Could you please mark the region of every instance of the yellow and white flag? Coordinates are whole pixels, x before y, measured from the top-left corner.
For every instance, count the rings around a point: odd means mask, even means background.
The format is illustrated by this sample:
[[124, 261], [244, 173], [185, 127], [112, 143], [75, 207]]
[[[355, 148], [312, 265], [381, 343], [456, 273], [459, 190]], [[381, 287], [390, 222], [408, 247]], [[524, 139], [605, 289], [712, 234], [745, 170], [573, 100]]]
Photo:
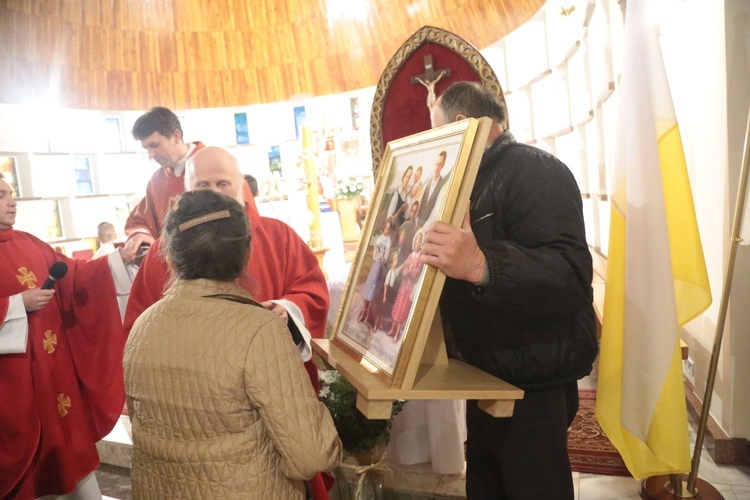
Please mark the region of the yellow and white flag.
[[624, 59], [619, 94], [619, 108], [611, 201], [611, 220], [596, 410], [600, 424], [623, 458], [631, 474], [637, 479], [655, 475], [690, 471], [690, 457], [686, 403], [683, 383], [678, 328], [705, 310], [711, 304], [711, 295], [681, 141], [657, 36], [657, 26], [651, 11], [656, 1], [629, 0], [626, 7]]

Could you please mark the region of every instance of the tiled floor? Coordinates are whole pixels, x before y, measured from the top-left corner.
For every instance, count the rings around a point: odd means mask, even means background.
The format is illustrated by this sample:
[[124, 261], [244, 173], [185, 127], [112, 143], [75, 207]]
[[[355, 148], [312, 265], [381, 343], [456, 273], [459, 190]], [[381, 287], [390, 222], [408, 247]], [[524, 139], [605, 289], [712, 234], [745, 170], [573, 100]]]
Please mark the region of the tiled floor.
[[[386, 489], [383, 496], [384, 500], [464, 499], [464, 474], [442, 475], [431, 472], [430, 464], [421, 464], [410, 466], [390, 464], [394, 472], [389, 484], [394, 489]], [[96, 472], [103, 495], [122, 500], [131, 499], [129, 471], [129, 449], [132, 445], [129, 422], [125, 416], [107, 439], [109, 443], [99, 447], [104, 462], [114, 463], [120, 467], [104, 465]], [[750, 467], [717, 466], [708, 452], [703, 449], [698, 476], [712, 485], [728, 500], [750, 500]], [[605, 500], [638, 499], [638, 482], [631, 478], [578, 473], [574, 472], [573, 477], [577, 500]], [[354, 475], [353, 467], [344, 465], [337, 472], [338, 480], [336, 488], [332, 493], [332, 500], [348, 500], [353, 497], [352, 484]], [[696, 434], [697, 416], [691, 414], [691, 442], [694, 446]], [[595, 388], [595, 381], [585, 378], [579, 385], [583, 388]]]

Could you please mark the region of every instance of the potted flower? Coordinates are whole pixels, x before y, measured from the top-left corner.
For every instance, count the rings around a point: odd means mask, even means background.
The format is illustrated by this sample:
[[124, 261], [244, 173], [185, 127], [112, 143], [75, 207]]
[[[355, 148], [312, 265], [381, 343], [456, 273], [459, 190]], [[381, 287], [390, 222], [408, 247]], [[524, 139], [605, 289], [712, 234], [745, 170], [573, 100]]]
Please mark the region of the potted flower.
[[[335, 370], [325, 370], [320, 372], [321, 389], [319, 397], [329, 409], [347, 455], [355, 457], [359, 463], [366, 465], [377, 462], [385, 452], [385, 448], [390, 438], [390, 431], [392, 424], [392, 418], [385, 420], [368, 420], [356, 407], [357, 391], [351, 383]], [[405, 402], [396, 400], [393, 405], [392, 416], [400, 412]]]
[[[383, 462], [386, 446], [390, 438], [390, 431], [392, 423], [392, 416], [398, 413], [406, 402], [394, 401], [391, 418], [384, 420], [369, 420], [356, 408], [357, 392], [354, 386], [335, 370], [325, 370], [320, 372], [321, 390], [318, 397], [329, 409], [343, 445], [345, 453], [345, 459], [351, 456], [358, 465], [353, 469], [356, 486], [349, 493], [353, 499], [360, 500], [383, 499], [384, 475], [391, 470]], [[341, 475], [337, 474], [338, 479], [347, 483], [346, 474]]]
[[364, 189], [364, 184], [360, 178], [356, 177], [350, 177], [339, 182], [336, 189], [336, 202], [341, 224], [343, 238], [344, 242], [356, 242], [359, 238], [359, 227], [357, 223], [357, 211], [361, 205], [361, 195]]

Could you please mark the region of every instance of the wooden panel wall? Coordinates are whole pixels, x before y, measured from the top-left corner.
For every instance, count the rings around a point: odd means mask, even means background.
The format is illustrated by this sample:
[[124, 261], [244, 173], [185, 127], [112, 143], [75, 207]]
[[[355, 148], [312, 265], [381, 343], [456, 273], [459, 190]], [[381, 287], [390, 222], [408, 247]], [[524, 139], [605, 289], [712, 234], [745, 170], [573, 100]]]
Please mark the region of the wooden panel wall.
[[440, 27], [460, 35], [481, 49], [502, 37], [537, 12], [544, 0], [279, 0], [0, 0], [0, 103], [55, 103], [64, 107], [111, 110], [146, 109], [157, 104], [179, 109], [248, 105], [343, 92], [375, 85], [388, 60], [407, 38], [424, 25]]

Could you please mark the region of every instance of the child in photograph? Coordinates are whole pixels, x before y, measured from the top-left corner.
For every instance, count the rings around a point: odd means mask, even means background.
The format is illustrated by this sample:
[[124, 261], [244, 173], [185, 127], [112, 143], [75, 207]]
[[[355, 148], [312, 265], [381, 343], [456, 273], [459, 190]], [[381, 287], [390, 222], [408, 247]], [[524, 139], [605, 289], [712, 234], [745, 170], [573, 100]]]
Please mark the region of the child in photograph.
[[401, 277], [401, 281], [393, 308], [392, 315], [393, 323], [387, 335], [393, 338], [393, 343], [397, 343], [400, 340], [402, 332], [402, 327], [408, 318], [412, 303], [412, 292], [421, 273], [423, 265], [420, 260], [423, 237], [423, 231], [418, 231], [414, 238], [413, 246], [413, 250], [400, 269]]
[[417, 214], [418, 214], [420, 203], [419, 201], [415, 201], [411, 203], [409, 211], [406, 219], [401, 228], [405, 234], [405, 241], [413, 241], [415, 235], [420, 226], [418, 224]]
[[410, 205], [421, 198], [424, 185], [421, 181], [423, 171], [423, 167], [419, 166], [414, 172], [411, 186], [409, 190], [408, 197], [408, 201]]
[[401, 227], [398, 231], [398, 241], [394, 248], [392, 245], [393, 250], [398, 250], [398, 266], [401, 267], [404, 263], [412, 251], [412, 245], [413, 237], [409, 239], [409, 226], [405, 227]]
[[398, 279], [399, 275], [398, 262], [398, 251], [393, 251], [390, 255], [388, 261], [388, 268], [382, 288], [382, 294], [377, 295], [381, 300], [381, 304], [376, 315], [376, 320], [374, 325], [368, 333], [374, 333], [381, 329], [383, 322], [386, 318], [391, 316], [393, 304], [398, 291]]
[[391, 245], [391, 238], [390, 233], [392, 222], [390, 218], [386, 220], [383, 232], [372, 242], [373, 252], [373, 262], [363, 288], [363, 307], [358, 318], [358, 322], [367, 322], [371, 310], [372, 302], [378, 288], [379, 280], [385, 261], [388, 257]]

